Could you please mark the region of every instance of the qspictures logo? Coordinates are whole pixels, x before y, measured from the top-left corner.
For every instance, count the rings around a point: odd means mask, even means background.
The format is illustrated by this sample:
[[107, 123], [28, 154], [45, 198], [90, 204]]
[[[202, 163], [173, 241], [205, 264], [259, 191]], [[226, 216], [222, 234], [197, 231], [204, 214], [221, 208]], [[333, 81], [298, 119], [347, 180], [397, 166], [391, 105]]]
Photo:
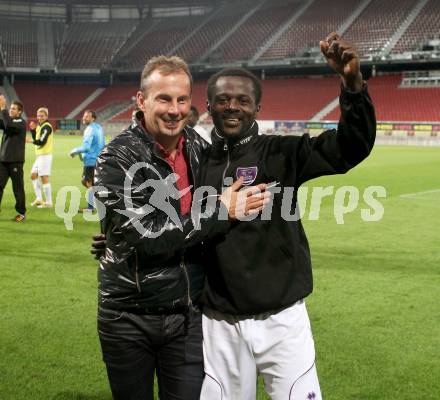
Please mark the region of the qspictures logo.
[[[183, 230], [181, 219], [173, 204], [191, 190], [192, 186], [178, 191], [176, 184], [179, 177], [175, 172], [164, 178], [151, 164], [143, 162], [134, 164], [127, 172], [122, 189], [107, 188], [102, 186], [94, 186], [96, 213], [84, 213], [83, 218], [87, 221], [98, 221], [103, 219], [108, 211], [118, 213], [126, 219], [125, 225], [130, 224], [144, 237], [157, 238], [172, 224]], [[373, 222], [382, 220], [385, 211], [380, 199], [386, 198], [386, 189], [382, 186], [370, 186], [360, 189], [354, 186], [302, 186], [298, 188], [287, 186], [282, 186], [277, 182], [267, 182], [267, 189], [272, 195], [269, 202], [260, 213], [238, 217], [239, 221], [251, 221], [257, 218], [264, 220], [271, 220], [274, 213], [274, 207], [278, 207], [282, 219], [289, 221], [296, 221], [300, 219], [319, 220], [324, 199], [327, 205], [332, 204], [334, 220], [338, 224], [344, 224], [346, 215], [358, 212], [361, 220], [365, 222]], [[193, 191], [191, 213], [194, 228], [199, 230], [202, 219], [212, 217], [221, 194], [213, 186], [200, 186]], [[76, 186], [65, 186], [57, 192], [55, 209], [56, 215], [64, 220], [65, 227], [69, 230], [73, 230], [73, 218], [78, 212], [82, 193]], [[147, 170], [149, 178], [136, 186], [133, 179], [140, 170]], [[151, 221], [159, 215], [165, 219], [157, 232], [151, 229]], [[252, 183], [253, 171], [240, 170], [237, 176], [246, 176], [248, 185]], [[218, 220], [227, 220], [229, 215], [223, 206], [218, 214]], [[232, 185], [232, 178], [228, 177], [223, 182], [225, 187]], [[246, 196], [246, 187], [237, 194]]]

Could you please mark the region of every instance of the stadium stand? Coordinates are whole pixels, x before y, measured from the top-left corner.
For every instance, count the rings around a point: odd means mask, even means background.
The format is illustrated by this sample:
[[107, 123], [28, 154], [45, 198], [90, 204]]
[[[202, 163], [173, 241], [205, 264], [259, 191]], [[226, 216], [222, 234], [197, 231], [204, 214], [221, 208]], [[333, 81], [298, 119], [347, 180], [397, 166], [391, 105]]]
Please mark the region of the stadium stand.
[[419, 50], [420, 46], [423, 45], [426, 40], [433, 38], [438, 37], [440, 32], [440, 2], [437, 0], [429, 0], [416, 18], [408, 28], [391, 51], [394, 54], [409, 51]]
[[138, 25], [124, 45], [115, 57], [113, 65], [127, 69], [140, 69], [150, 57], [160, 54], [170, 54], [174, 48], [178, 46], [180, 42], [200, 25], [205, 18], [204, 16], [193, 16], [185, 18], [170, 18], [153, 20], [149, 19], [143, 21]]
[[6, 66], [13, 67], [34, 67], [38, 66], [38, 44], [37, 40], [38, 36], [37, 32], [38, 24], [36, 21], [22, 20], [18, 22], [16, 21], [2, 18], [0, 21], [0, 30], [1, 46]]
[[135, 108], [134, 104], [127, 109], [117, 114], [110, 119], [109, 122], [127, 122], [131, 120], [133, 112], [134, 112]]
[[116, 20], [108, 22], [75, 22], [66, 28], [61, 46], [58, 52], [57, 68], [61, 69], [99, 69], [107, 67], [118, 50], [125, 42], [128, 38], [130, 33], [136, 26], [132, 20]]
[[[218, 1], [198, 15], [172, 16], [149, 14], [142, 19], [112, 19], [106, 22], [75, 20], [69, 23], [53, 19], [20, 19], [0, 18], [0, 67], [3, 63], [8, 68], [37, 68], [54, 69], [59, 71], [72, 70], [95, 70], [112, 68], [117, 70], [138, 71], [144, 64], [146, 59], [158, 54], [179, 54], [191, 64], [246, 62], [259, 55], [258, 50], [271, 43], [271, 38], [276, 39], [259, 58], [257, 62], [269, 62], [308, 54], [310, 48], [316, 47], [321, 39], [331, 31], [345, 26], [355, 17], [357, 8], [366, 0], [333, 0], [313, 0], [296, 20], [277, 38], [277, 33], [302, 6], [309, 4], [304, 0], [247, 0], [235, 3]], [[440, 29], [440, 2], [435, 0], [369, 0], [369, 4], [343, 33], [347, 39], [357, 43], [362, 56], [379, 55], [390, 43], [392, 37], [397, 41], [391, 54], [417, 50], [427, 39], [438, 38]], [[39, 46], [39, 32], [41, 38], [41, 23], [48, 27], [53, 37], [49, 45]], [[54, 49], [53, 65], [42, 64], [45, 48]], [[427, 3], [409, 25], [409, 17], [423, 1]], [[399, 28], [403, 34], [399, 39]]]
[[[277, 0], [275, 1], [266, 1], [261, 8], [240, 26], [229, 39], [224, 42], [215, 52], [215, 58], [227, 62], [238, 60], [249, 60], [269, 37], [296, 12], [301, 3], [297, 0], [283, 1], [285, 0]], [[248, 38], [252, 38], [251, 42]]]
[[[382, 76], [373, 78], [368, 81], [369, 91], [374, 102], [376, 110], [376, 116], [379, 121], [393, 121], [397, 122], [404, 121], [439, 121], [440, 99], [440, 88], [418, 88], [400, 87], [402, 76], [400, 75]], [[337, 120], [339, 117], [339, 109], [337, 108], [322, 119], [324, 120]]]
[[197, 63], [206, 52], [235, 26], [247, 11], [248, 12], [255, 6], [255, 2], [247, 0], [236, 4], [232, 7], [228, 4], [219, 10], [213, 17], [205, 27], [204, 25], [197, 34], [192, 36], [177, 49], [177, 54], [184, 58], [188, 62], [191, 64]]
[[[337, 96], [340, 82], [337, 77], [318, 77], [311, 77], [274, 79], [267, 79], [263, 81], [263, 91], [262, 108], [258, 117], [263, 120], [309, 120]], [[395, 75], [375, 77], [368, 81], [370, 92], [376, 105], [378, 121], [438, 121], [440, 106], [440, 88], [412, 87], [401, 87], [402, 75]], [[20, 98], [24, 103], [29, 116], [33, 117], [37, 108], [41, 106], [48, 106], [52, 118], [63, 118], [94, 91], [97, 87], [93, 85], [73, 85], [32, 83], [16, 83], [15, 88]], [[91, 103], [86, 108], [97, 110], [98, 114], [115, 105], [120, 105], [123, 111], [109, 117], [110, 122], [123, 121], [130, 121], [134, 107], [134, 97], [138, 89], [137, 85], [129, 84], [118, 84], [109, 87]], [[193, 93], [193, 104], [203, 113], [206, 109], [206, 81], [194, 82]], [[321, 119], [325, 120], [338, 120], [340, 110], [336, 107], [333, 111]], [[82, 115], [83, 109], [75, 118], [80, 119]]]
[[14, 86], [20, 100], [24, 103], [25, 109], [29, 118], [35, 118], [36, 110], [40, 107], [48, 107], [50, 119], [57, 118], [64, 118], [98, 87], [95, 85], [70, 85], [58, 84], [36, 83], [22, 83], [16, 82]]
[[354, 0], [348, 3], [344, 0], [335, 0], [330, 2], [326, 0], [315, 0], [293, 24], [264, 52], [260, 59], [280, 59], [293, 56], [305, 51], [311, 47], [316, 46], [326, 35], [339, 27], [354, 11], [359, 4], [361, 0]]
[[306, 78], [270, 79], [263, 81], [263, 94], [261, 111], [258, 116], [259, 119], [290, 120], [307, 120], [311, 118], [326, 105], [333, 100], [338, 92], [340, 83], [338, 78], [334, 77], [310, 77]]
[[52, 28], [55, 56], [57, 61], [60, 57], [61, 52], [64, 35], [66, 28], [66, 24], [63, 22], [59, 21], [56, 21], [52, 22]]
[[[86, 109], [92, 109], [100, 113], [105, 109], [111, 106], [116, 105], [124, 105], [128, 106], [129, 104], [134, 102], [133, 96], [135, 96], [138, 89], [137, 85], [129, 84], [119, 84], [117, 85], [109, 86], [94, 100], [89, 104], [87, 105]], [[81, 110], [75, 118], [80, 118], [85, 110]]]
[[376, 55], [380, 54], [383, 50], [386, 43], [403, 22], [419, 0], [372, 0], [370, 4], [366, 7], [364, 11], [353, 23], [347, 30], [344, 35], [346, 39], [355, 43], [361, 56]]

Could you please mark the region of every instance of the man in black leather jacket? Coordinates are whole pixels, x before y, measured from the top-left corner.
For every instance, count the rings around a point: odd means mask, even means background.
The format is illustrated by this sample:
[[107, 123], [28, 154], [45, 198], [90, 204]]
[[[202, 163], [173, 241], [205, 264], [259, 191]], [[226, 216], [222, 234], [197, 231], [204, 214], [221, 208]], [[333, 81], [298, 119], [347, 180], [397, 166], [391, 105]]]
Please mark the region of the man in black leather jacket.
[[207, 145], [191, 128], [185, 126], [191, 103], [192, 80], [187, 66], [181, 58], [160, 56], [150, 60], [144, 68], [141, 78], [141, 88], [137, 95], [138, 112], [131, 126], [109, 143], [97, 159], [95, 178], [96, 195], [102, 219], [102, 229], [107, 238], [107, 247], [98, 271], [99, 294], [98, 333], [114, 399], [153, 399], [154, 371], [157, 375], [161, 399], [198, 399], [203, 378], [201, 314], [197, 304], [203, 289], [205, 276], [200, 261], [200, 249], [196, 244], [229, 231], [231, 221], [219, 217], [221, 211], [232, 219], [242, 214], [258, 212], [266, 202], [267, 196], [252, 193], [264, 189], [264, 185], [248, 190], [244, 197], [237, 193], [243, 180], [238, 180], [204, 211], [203, 218], [196, 219], [191, 212], [192, 192], [189, 187], [199, 186], [200, 170], [205, 161]]

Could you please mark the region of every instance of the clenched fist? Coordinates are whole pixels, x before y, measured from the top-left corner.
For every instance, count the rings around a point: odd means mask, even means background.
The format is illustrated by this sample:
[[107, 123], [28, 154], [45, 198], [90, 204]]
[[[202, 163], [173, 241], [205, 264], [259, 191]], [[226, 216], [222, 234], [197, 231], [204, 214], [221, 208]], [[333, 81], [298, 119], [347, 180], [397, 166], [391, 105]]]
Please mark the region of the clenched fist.
[[341, 76], [342, 81], [345, 87], [350, 90], [356, 92], [361, 90], [363, 85], [362, 75], [360, 71], [360, 65], [359, 56], [356, 49], [353, 44], [347, 42], [337, 33], [333, 32], [324, 40], [320, 41], [320, 48], [330, 67]]

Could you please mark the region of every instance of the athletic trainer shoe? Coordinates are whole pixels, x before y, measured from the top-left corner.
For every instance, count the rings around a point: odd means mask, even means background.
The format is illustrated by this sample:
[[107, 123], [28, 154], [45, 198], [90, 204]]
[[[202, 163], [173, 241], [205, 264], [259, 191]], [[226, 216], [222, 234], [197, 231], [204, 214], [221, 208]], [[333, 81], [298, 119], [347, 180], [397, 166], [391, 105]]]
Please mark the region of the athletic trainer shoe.
[[88, 208], [88, 207], [86, 208], [80, 208], [78, 211], [78, 213], [94, 213], [92, 212], [96, 209], [92, 208]]
[[16, 222], [20, 222], [24, 221], [26, 217], [24, 216], [26, 215], [18, 214], [12, 219], [12, 220]]
[[54, 204], [45, 202], [37, 206], [37, 208], [51, 208], [54, 206], [52, 205]]
[[43, 201], [41, 200], [35, 199], [31, 204], [31, 206], [38, 206], [43, 205]]

